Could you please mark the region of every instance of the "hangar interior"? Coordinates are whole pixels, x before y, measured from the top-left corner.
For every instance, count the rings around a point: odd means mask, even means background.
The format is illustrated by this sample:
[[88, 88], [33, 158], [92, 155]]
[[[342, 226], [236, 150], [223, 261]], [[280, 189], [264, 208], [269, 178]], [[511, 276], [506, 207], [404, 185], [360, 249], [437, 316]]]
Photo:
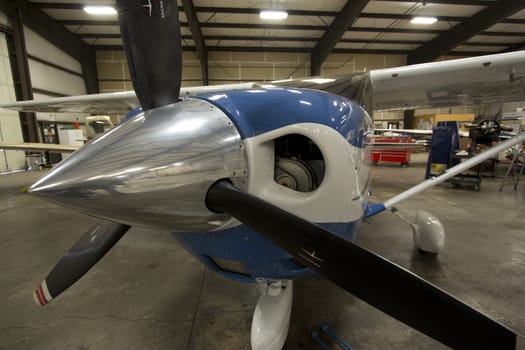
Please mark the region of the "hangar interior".
[[[13, 349], [210, 349], [250, 349], [251, 321], [262, 287], [227, 279], [206, 268], [167, 233], [134, 226], [97, 265], [49, 306], [34, 306], [31, 293], [65, 252], [97, 219], [29, 195], [23, 190], [46, 174], [43, 163], [56, 164], [67, 155], [0, 150], [0, 240], [4, 249], [1, 256], [0, 348]], [[422, 63], [437, 62], [525, 50], [525, 2], [518, 0], [405, 1], [395, 0], [332, 0], [320, 1], [272, 0], [250, 1], [179, 0], [182, 47], [182, 87], [253, 82], [263, 83], [316, 76], [327, 77]], [[523, 183], [501, 186], [509, 163], [483, 171], [481, 191], [441, 184], [398, 204], [398, 211], [414, 222], [417, 210], [431, 211], [442, 222], [447, 235], [445, 248], [436, 256], [423, 255], [414, 247], [412, 228], [395, 215], [387, 212], [365, 220], [355, 242], [405, 268], [521, 334], [525, 334], [525, 260]], [[112, 0], [20, 0], [0, 2], [0, 104], [80, 95], [134, 90], [116, 14], [96, 15], [85, 12], [85, 5], [116, 5]], [[446, 346], [381, 312], [321, 276], [315, 275], [295, 280], [290, 327], [284, 349], [323, 349], [310, 333], [325, 324], [354, 349], [440, 349]], [[375, 111], [372, 116], [375, 128], [412, 129], [431, 129], [439, 120], [473, 124], [485, 118], [496, 118], [517, 131], [523, 130], [525, 95], [522, 100], [493, 104], [467, 104], [391, 111]], [[0, 143], [79, 143], [78, 136], [71, 140], [64, 131], [80, 125], [80, 138], [87, 138], [92, 113], [21, 112], [0, 108]], [[381, 162], [371, 168], [372, 202], [382, 202], [426, 179], [428, 148], [411, 154], [408, 167], [400, 167], [398, 162]], [[260, 10], [286, 10], [288, 18], [280, 20], [260, 19]], [[432, 24], [412, 24], [413, 17], [436, 18]], [[106, 128], [118, 123], [123, 115], [107, 115]], [[468, 137], [460, 143], [464, 151], [469, 145]]]

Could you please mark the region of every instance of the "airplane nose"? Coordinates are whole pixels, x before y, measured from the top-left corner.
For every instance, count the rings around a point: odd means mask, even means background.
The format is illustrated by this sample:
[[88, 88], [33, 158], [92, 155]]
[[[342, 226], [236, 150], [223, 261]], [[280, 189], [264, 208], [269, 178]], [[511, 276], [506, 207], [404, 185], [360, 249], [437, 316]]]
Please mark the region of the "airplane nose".
[[187, 99], [182, 102], [147, 111], [102, 135], [73, 154], [30, 188], [29, 192], [64, 206], [68, 206], [90, 215], [126, 224], [158, 228], [178, 232], [205, 231], [219, 227], [230, 217], [210, 212], [205, 205], [206, 191], [216, 180], [229, 179], [238, 186], [245, 187], [247, 176], [247, 161], [241, 138], [237, 130], [227, 115], [209, 103], [198, 99]]

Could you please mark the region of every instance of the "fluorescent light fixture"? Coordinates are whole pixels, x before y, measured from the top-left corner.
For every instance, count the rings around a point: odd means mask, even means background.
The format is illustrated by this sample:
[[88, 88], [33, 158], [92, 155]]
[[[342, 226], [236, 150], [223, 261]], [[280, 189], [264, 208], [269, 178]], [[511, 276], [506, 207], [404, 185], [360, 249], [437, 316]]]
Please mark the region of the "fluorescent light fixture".
[[261, 19], [272, 20], [282, 20], [287, 18], [289, 14], [285, 11], [281, 10], [262, 10], [260, 13], [260, 17]]
[[414, 17], [411, 21], [411, 23], [416, 24], [424, 24], [429, 25], [434, 23], [437, 22], [437, 18], [435, 17]]
[[84, 11], [90, 14], [101, 15], [108, 15], [117, 14], [117, 12], [114, 7], [108, 6], [84, 6]]

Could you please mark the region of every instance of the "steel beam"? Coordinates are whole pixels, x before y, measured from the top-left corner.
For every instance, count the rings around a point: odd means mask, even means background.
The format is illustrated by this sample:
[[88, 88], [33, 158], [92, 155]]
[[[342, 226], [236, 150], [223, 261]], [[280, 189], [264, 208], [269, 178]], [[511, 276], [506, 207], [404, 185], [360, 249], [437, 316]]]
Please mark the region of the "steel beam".
[[[269, 24], [232, 23], [225, 23], [209, 22], [200, 24], [200, 28], [229, 28], [254, 29], [296, 30], [325, 31], [330, 27], [321, 25], [291, 25]], [[384, 33], [382, 32], [395, 33], [424, 34], [433, 34], [438, 35], [447, 33], [447, 30], [398, 28], [363, 27], [352, 27], [347, 30], [351, 32], [369, 32]], [[57, 21], [63, 25], [78, 25], [82, 26], [95, 25], [113, 25], [118, 26], [118, 22], [111, 21], [61, 20]], [[525, 37], [525, 33], [518, 32], [485, 31], [478, 34], [483, 36]], [[525, 20], [513, 19], [505, 19], [498, 23], [519, 24], [525, 24]], [[189, 27], [189, 23], [185, 22], [181, 22], [181, 27]]]
[[[265, 29], [288, 30], [304, 30], [327, 31], [329, 27], [320, 25], [295, 25], [267, 24], [228, 23], [214, 23], [210, 22], [208, 23], [201, 23], [201, 28], [231, 28], [254, 29]], [[447, 33], [449, 30], [431, 29], [420, 29], [398, 28], [359, 27], [351, 27], [346, 31], [353, 32], [364, 32], [387, 33], [397, 33], [420, 34], [430, 34], [439, 35]], [[486, 31], [478, 33], [479, 35], [490, 36], [524, 37], [525, 37], [525, 33], [521, 32], [515, 32]], [[187, 23], [182, 22], [181, 26], [188, 26]]]
[[335, 18], [318, 43], [311, 53], [311, 76], [320, 75], [321, 65], [331, 52], [344, 34], [357, 18], [363, 9], [367, 4], [369, 0], [348, 0], [347, 2]]
[[[231, 28], [254, 29], [267, 29], [290, 30], [307, 30], [324, 31], [329, 27], [323, 26], [293, 25], [272, 24], [268, 25], [243, 23], [201, 23], [200, 27], [213, 28]], [[447, 30], [439, 29], [420, 29], [398, 28], [359, 27], [348, 28], [348, 32], [384, 33], [417, 34], [428, 34], [439, 35], [447, 33]], [[485, 31], [477, 34], [485, 36], [510, 37], [525, 37], [525, 33], [521, 32], [515, 32]], [[85, 33], [76, 35], [81, 38], [120, 38], [120, 34], [106, 34]], [[82, 26], [91, 25], [96, 25], [95, 21], [72, 20], [74, 21], [58, 21], [65, 25], [78, 25]], [[243, 40], [247, 37], [237, 36], [230, 36], [237, 38], [232, 40]], [[204, 40], [212, 39], [213, 35], [203, 35]], [[272, 39], [279, 41], [288, 41], [280, 37]], [[188, 23], [184, 22], [180, 24], [183, 27], [189, 27]], [[190, 37], [183, 35], [183, 39], [191, 39]], [[320, 40], [316, 37], [315, 41]], [[341, 42], [346, 39], [340, 39]], [[504, 23], [505, 21], [499, 22]]]
[[[237, 52], [276, 52], [299, 53], [310, 53], [312, 49], [305, 47], [268, 47], [258, 46], [254, 47], [238, 46], [208, 46], [208, 52], [220, 52], [224, 51]], [[335, 53], [356, 54], [388, 54], [405, 55], [409, 53], [409, 50], [382, 49], [365, 49], [343, 48], [336, 48], [331, 52]], [[454, 56], [477, 56], [490, 54], [495, 52], [469, 51], [452, 51], [447, 54]], [[100, 51], [123, 51], [123, 45], [95, 45], [94, 48]], [[183, 46], [183, 51], [196, 51], [195, 46]]]
[[[18, 100], [33, 100], [33, 93], [28, 62], [28, 57], [26, 49], [23, 26], [19, 10], [15, 7], [11, 9], [9, 17], [12, 25], [14, 60], [13, 70], [16, 96]], [[29, 112], [20, 112], [19, 115], [24, 142], [39, 142], [36, 117], [35, 113]]]
[[[249, 40], [258, 41], [281, 42], [318, 42], [320, 38], [314, 37], [293, 37], [281, 36], [277, 37], [273, 36], [272, 37], [264, 36], [246, 36], [224, 35], [203, 35], [204, 40], [231, 41], [245, 41]], [[364, 39], [351, 39], [341, 38], [338, 43], [351, 43], [374, 44], [406, 45], [422, 45], [426, 43], [426, 41], [416, 40], [401, 40], [379, 39], [374, 40]], [[498, 47], [506, 47], [512, 44], [502, 42], [466, 42], [461, 44], [464, 46], [475, 46]], [[192, 37], [183, 35], [183, 39], [192, 39]]]
[[[477, 6], [489, 6], [498, 2], [498, 0], [426, 0], [422, 1], [418, 0], [420, 1], [410, 1], [413, 2], [423, 2], [429, 4], [429, 3], [440, 4], [462, 5]], [[383, 0], [381, 1], [396, 2], [407, 2], [407, 0]]]
[[445, 33], [435, 38], [411, 52], [407, 58], [407, 63], [412, 64], [426, 62], [434, 60], [441, 56], [446, 54], [454, 48], [464, 42], [508, 17], [525, 8], [525, 1], [521, 0], [500, 0], [478, 12], [468, 19], [461, 23], [455, 26]]
[[[205, 40], [244, 40], [267, 41], [274, 41], [319, 42], [319, 37], [303, 37], [281, 36], [277, 37], [259, 36], [212, 35], [204, 35], [201, 37]], [[447, 31], [441, 30], [417, 30], [398, 28], [381, 29], [379, 28], [358, 27], [349, 29], [350, 32], [370, 32], [379, 33], [383, 32], [394, 33], [417, 34], [442, 34]], [[423, 45], [427, 41], [419, 40], [386, 40], [380, 39], [376, 40], [370, 39], [349, 39], [341, 38], [338, 42], [359, 43], [365, 43], [402, 44]], [[116, 39], [120, 39], [122, 35], [118, 34], [79, 33], [81, 34], [76, 34], [79, 38]], [[521, 32], [482, 32], [478, 35], [501, 37], [521, 37], [525, 38], [525, 33]], [[501, 42], [467, 42], [461, 43], [461, 45], [472, 46], [509, 46], [513, 43], [499, 41]], [[182, 35], [182, 40], [194, 40], [193, 35]]]
[[190, 28], [201, 65], [202, 81], [203, 85], [208, 85], [208, 57], [206, 45], [204, 41], [200, 25], [198, 20], [193, 2], [193, 0], [182, 0], [183, 7], [187, 18], [188, 23]]

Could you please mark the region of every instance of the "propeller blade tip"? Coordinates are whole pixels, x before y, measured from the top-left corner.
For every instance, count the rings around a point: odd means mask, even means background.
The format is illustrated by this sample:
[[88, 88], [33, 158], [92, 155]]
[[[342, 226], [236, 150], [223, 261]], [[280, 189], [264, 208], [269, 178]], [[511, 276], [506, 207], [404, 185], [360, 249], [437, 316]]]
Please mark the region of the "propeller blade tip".
[[33, 298], [35, 302], [37, 305], [42, 306], [48, 304], [53, 298], [49, 292], [46, 281], [44, 280], [33, 293]]

